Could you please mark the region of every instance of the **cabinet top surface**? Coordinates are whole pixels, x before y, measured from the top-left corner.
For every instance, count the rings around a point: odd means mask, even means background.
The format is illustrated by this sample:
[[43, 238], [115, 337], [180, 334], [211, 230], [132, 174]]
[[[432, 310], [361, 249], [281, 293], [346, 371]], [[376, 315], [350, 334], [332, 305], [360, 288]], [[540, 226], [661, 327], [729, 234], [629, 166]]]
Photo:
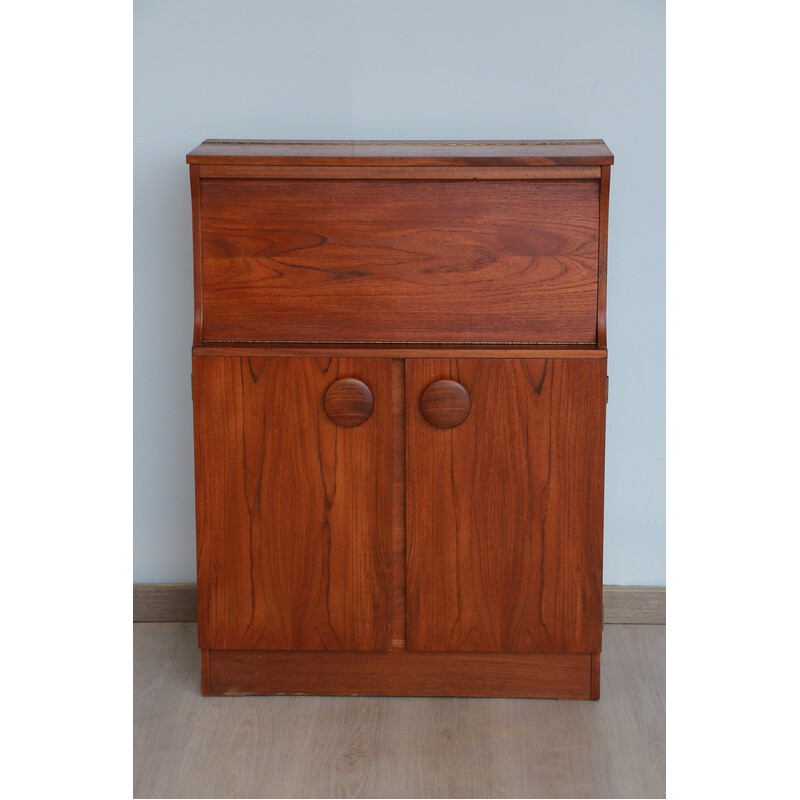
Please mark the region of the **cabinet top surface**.
[[230, 140], [208, 139], [190, 152], [186, 158], [188, 164], [311, 165], [385, 165], [488, 166], [611, 165], [615, 159], [603, 140], [515, 141], [310, 141]]

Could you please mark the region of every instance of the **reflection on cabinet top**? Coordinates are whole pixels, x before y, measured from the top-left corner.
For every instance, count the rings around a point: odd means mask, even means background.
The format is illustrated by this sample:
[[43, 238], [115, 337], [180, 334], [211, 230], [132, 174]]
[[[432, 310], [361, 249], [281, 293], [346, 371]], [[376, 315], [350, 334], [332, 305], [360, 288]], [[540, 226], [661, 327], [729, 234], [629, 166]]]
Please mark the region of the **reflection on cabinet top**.
[[610, 153], [603, 142], [230, 142], [208, 140], [188, 155], [192, 180], [195, 268], [195, 345], [231, 342], [333, 343], [576, 344], [605, 347], [605, 271]]
[[199, 165], [226, 164], [273, 165], [294, 164], [333, 165], [397, 165], [403, 163], [421, 166], [473, 166], [483, 164], [491, 166], [613, 165], [613, 155], [602, 140], [528, 141], [310, 141], [227, 140], [208, 139], [186, 156], [187, 163]]

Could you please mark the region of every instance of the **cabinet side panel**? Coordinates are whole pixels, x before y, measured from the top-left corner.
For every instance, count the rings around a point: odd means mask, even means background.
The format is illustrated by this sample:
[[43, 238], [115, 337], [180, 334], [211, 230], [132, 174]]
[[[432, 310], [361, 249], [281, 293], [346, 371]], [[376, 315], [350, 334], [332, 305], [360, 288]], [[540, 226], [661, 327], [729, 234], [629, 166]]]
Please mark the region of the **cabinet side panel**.
[[[458, 360], [406, 361], [408, 448], [407, 481], [407, 561], [408, 649], [418, 650], [585, 652], [599, 651], [602, 538], [602, 489], [605, 362], [601, 360]], [[455, 428], [439, 429], [428, 423], [420, 411], [419, 397], [428, 384], [441, 379], [457, 380], [469, 391], [471, 406], [467, 419]]]
[[605, 348], [607, 344], [606, 317], [607, 293], [607, 261], [608, 239], [609, 202], [610, 180], [610, 166], [603, 166], [601, 171], [599, 219], [598, 262], [598, 300], [597, 329], [597, 343], [599, 347]]
[[203, 339], [202, 277], [203, 272], [202, 268], [201, 233], [201, 208], [199, 166], [191, 165], [190, 170], [190, 178], [192, 213], [193, 237], [193, 270], [194, 292], [194, 317], [193, 344], [196, 346], [201, 344]]
[[[391, 392], [390, 361], [363, 359], [282, 359], [276, 358], [195, 358], [195, 409], [197, 498], [199, 627], [201, 647], [212, 649], [389, 649], [391, 639], [391, 467], [390, 454]], [[322, 407], [326, 389], [338, 378], [356, 378], [368, 384], [376, 401], [373, 413], [364, 424], [349, 428], [333, 424]]]

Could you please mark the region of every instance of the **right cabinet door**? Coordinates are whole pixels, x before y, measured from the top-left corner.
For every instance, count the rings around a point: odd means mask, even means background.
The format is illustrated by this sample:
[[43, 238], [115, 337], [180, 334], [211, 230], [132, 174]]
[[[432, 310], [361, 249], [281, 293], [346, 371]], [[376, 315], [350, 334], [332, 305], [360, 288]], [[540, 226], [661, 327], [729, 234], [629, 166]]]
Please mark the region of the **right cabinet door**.
[[602, 609], [602, 544], [606, 359], [563, 358], [559, 359], [410, 359], [406, 361], [407, 454], [406, 463], [406, 537], [407, 647], [412, 650], [508, 652], [599, 652], [601, 648]]

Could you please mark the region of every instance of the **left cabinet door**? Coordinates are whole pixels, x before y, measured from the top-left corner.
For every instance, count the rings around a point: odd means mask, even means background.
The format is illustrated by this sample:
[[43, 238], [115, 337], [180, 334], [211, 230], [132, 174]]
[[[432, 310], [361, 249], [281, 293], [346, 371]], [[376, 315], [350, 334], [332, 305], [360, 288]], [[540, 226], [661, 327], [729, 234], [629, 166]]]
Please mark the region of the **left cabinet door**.
[[193, 361], [197, 534], [199, 645], [204, 649], [323, 650], [388, 650], [391, 645], [391, 361], [379, 359], [276, 358], [196, 356]]

